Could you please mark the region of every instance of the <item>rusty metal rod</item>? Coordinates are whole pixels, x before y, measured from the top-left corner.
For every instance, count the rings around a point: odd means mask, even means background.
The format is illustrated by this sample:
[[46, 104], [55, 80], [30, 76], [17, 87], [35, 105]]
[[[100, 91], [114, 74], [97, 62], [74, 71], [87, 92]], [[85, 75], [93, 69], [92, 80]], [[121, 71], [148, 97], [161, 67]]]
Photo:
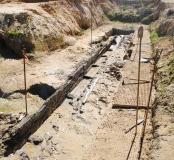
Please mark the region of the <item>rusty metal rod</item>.
[[91, 19], [91, 46], [92, 48], [92, 43], [93, 37], [92, 39], [93, 35], [93, 18], [92, 5], [92, 0], [90, 5]]
[[24, 88], [25, 94], [24, 92], [25, 96], [25, 105], [26, 111], [26, 115], [28, 115], [28, 108], [27, 95], [27, 86], [26, 73], [26, 57], [24, 53], [23, 55], [23, 59], [24, 73]]
[[[133, 83], [125, 83], [125, 81], [123, 85], [133, 85], [138, 84], [137, 82]], [[140, 82], [139, 84], [142, 84], [151, 83], [147, 81], [145, 82]]]
[[[137, 79], [133, 78], [124, 77], [126, 78], [124, 79], [135, 80], [137, 81]], [[140, 81], [145, 82], [151, 82], [149, 80], [145, 80], [141, 79]]]
[[161, 50], [159, 55], [157, 50], [156, 55], [154, 59], [154, 64], [153, 71], [152, 75], [151, 82], [150, 90], [148, 98], [147, 109], [145, 112], [144, 118], [144, 122], [141, 136], [140, 141], [140, 146], [138, 154], [138, 160], [140, 160], [142, 152], [143, 145], [145, 134], [146, 127], [147, 123], [148, 113], [149, 112], [151, 99], [153, 86], [155, 74], [157, 69], [157, 64], [160, 56], [163, 50]]
[[[129, 105], [117, 104], [113, 104], [112, 109], [137, 109], [137, 105]], [[147, 107], [148, 106], [139, 105], [138, 109], [145, 109], [146, 111]], [[151, 107], [150, 108], [151, 110]]]
[[136, 134], [134, 134], [134, 136], [132, 140], [130, 148], [128, 154], [126, 158], [126, 160], [129, 160], [130, 154], [132, 150], [133, 146], [135, 142], [136, 136]]
[[140, 82], [141, 72], [140, 74], [141, 70], [141, 51], [142, 47], [141, 43], [142, 45], [143, 31], [143, 27], [140, 27], [138, 31], [139, 45], [139, 53], [138, 68], [138, 78], [137, 93], [137, 103], [136, 118], [136, 123], [135, 132], [135, 136], [137, 133], [138, 115], [139, 105], [139, 101], [140, 87]]
[[[132, 150], [133, 145], [134, 145], [137, 134], [138, 118], [139, 102], [139, 95], [140, 83], [141, 79], [140, 79], [141, 63], [141, 47], [143, 35], [143, 32], [144, 30], [142, 26], [140, 28], [139, 26], [138, 33], [139, 49], [139, 54], [138, 69], [138, 78], [137, 93], [137, 98], [136, 113], [136, 121], [135, 126], [136, 124], [134, 136], [132, 141], [131, 144], [128, 154], [126, 158], [126, 160], [128, 160], [130, 156], [130, 154]], [[134, 58], [137, 56], [135, 54]], [[134, 61], [134, 59], [132, 60]]]
[[[125, 134], [129, 133], [135, 126], [136, 128], [136, 125], [133, 125], [132, 127], [125, 131]], [[145, 120], [140, 120], [142, 121], [138, 122], [138, 125], [142, 124], [144, 121]]]

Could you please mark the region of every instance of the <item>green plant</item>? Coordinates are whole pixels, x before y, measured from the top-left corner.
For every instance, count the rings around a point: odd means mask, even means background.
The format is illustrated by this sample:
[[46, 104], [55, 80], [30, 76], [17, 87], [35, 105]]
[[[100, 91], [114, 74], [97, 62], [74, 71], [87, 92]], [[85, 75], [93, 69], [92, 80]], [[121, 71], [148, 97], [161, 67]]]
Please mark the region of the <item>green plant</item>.
[[152, 31], [150, 34], [150, 38], [153, 45], [157, 43], [159, 40], [159, 36], [157, 32], [156, 31]]
[[172, 58], [168, 65], [169, 67], [168, 72], [169, 70], [169, 73], [170, 83], [174, 83], [174, 57], [172, 57]]
[[23, 36], [24, 34], [18, 31], [9, 31], [8, 30], [7, 35], [12, 37], [19, 38]]

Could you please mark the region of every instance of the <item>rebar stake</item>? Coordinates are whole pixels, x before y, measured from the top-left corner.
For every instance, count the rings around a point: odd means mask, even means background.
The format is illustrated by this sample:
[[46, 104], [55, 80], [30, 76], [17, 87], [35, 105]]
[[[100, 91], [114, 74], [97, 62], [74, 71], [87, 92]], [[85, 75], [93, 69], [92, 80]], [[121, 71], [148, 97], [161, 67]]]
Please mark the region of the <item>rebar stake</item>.
[[25, 96], [25, 105], [26, 111], [26, 115], [28, 115], [28, 108], [27, 95], [27, 86], [26, 73], [26, 58], [27, 58], [25, 54], [25, 52], [23, 52], [23, 64], [24, 68], [23, 66], [24, 72], [24, 88], [25, 94], [24, 92]]
[[141, 74], [140, 76], [141, 66], [141, 50], [142, 42], [143, 34], [144, 30], [142, 26], [140, 26], [138, 30], [138, 34], [139, 46], [139, 54], [138, 69], [138, 78], [137, 93], [137, 97], [136, 112], [136, 124], [135, 131], [131, 144], [128, 154], [126, 158], [126, 160], [128, 160], [130, 156], [133, 146], [134, 145], [137, 134], [138, 118], [139, 102], [139, 94], [140, 84], [141, 78], [140, 80], [141, 76], [140, 78]]
[[140, 92], [139, 94], [140, 90], [140, 84], [141, 72], [140, 74], [141, 70], [141, 49], [142, 45], [143, 31], [144, 31], [143, 26], [140, 26], [138, 30], [138, 34], [139, 46], [139, 53], [138, 68], [138, 78], [137, 93], [137, 102], [136, 117], [136, 122], [135, 135], [137, 135], [137, 131], [138, 117], [139, 103], [139, 96]]
[[145, 132], [147, 123], [148, 113], [149, 112], [151, 99], [153, 86], [155, 74], [157, 70], [157, 64], [159, 60], [163, 50], [161, 49], [162, 50], [157, 50], [156, 53], [155, 57], [153, 58], [154, 60], [154, 64], [153, 71], [152, 75], [151, 82], [150, 90], [148, 98], [147, 109], [145, 112], [144, 119], [143, 127], [140, 140], [140, 146], [138, 154], [138, 160], [140, 160], [142, 152], [144, 138], [145, 136]]
[[92, 48], [92, 43], [93, 37], [92, 39], [93, 33], [93, 18], [92, 5], [92, 0], [90, 4], [90, 5], [91, 19], [91, 46]]

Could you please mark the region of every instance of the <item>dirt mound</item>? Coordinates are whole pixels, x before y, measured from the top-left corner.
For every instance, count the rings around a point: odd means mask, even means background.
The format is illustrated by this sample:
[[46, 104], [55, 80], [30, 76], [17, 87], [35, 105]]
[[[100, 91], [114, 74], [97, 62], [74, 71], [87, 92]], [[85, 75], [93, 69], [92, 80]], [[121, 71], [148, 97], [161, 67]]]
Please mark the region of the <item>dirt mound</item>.
[[163, 13], [163, 16], [162, 14], [163, 19], [159, 24], [157, 31], [160, 36], [170, 35], [170, 36], [174, 35], [174, 8], [170, 8], [166, 9]]
[[171, 35], [171, 36], [174, 35], [174, 19], [168, 19], [162, 22], [161, 23], [158, 29], [158, 32], [160, 36]]
[[[4, 51], [5, 50], [10, 48], [12, 54], [21, 54], [24, 47], [28, 52], [39, 51], [46, 51], [53, 50], [66, 47], [67, 45], [64, 39], [64, 35], [81, 35], [84, 30], [90, 27], [91, 16], [89, 0], [86, 1], [82, 0], [62, 0], [50, 2], [39, 3], [39, 1], [27, 0], [22, 0], [22, 2], [38, 2], [38, 3], [10, 3], [1, 4], [0, 17], [0, 38], [5, 47]], [[95, 0], [92, 4], [93, 20], [93, 27], [101, 25], [103, 21], [104, 14], [102, 9], [108, 4], [110, 6], [113, 4], [109, 1], [102, 1], [103, 3], [102, 8], [99, 1]], [[1, 3], [7, 1], [0, 1]]]
[[154, 129], [153, 132], [154, 137], [153, 142], [152, 151], [151, 153], [152, 159], [157, 160], [167, 159], [172, 160], [172, 155], [174, 154], [174, 150], [173, 145], [174, 147], [174, 130], [173, 126], [174, 118], [174, 95], [173, 97], [174, 91], [174, 59], [173, 44], [170, 38], [168, 37], [161, 37], [159, 41], [156, 45], [155, 47], [160, 47], [164, 49], [162, 55], [158, 64], [158, 67], [156, 79], [156, 99], [154, 105], [152, 120]]

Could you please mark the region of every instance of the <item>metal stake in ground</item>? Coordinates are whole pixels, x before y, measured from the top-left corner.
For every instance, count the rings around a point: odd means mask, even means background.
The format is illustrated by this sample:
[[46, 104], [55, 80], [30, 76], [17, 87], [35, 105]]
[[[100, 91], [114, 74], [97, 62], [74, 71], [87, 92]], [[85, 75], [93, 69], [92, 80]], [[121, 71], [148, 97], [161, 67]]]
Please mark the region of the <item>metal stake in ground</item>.
[[140, 75], [141, 67], [141, 50], [142, 44], [143, 32], [144, 30], [142, 26], [140, 26], [138, 30], [138, 34], [139, 46], [139, 53], [138, 68], [138, 78], [137, 93], [137, 102], [136, 117], [136, 121], [135, 136], [137, 133], [138, 121], [138, 117], [139, 103], [139, 99], [140, 85], [140, 81], [141, 73]]
[[152, 92], [154, 80], [155, 75], [157, 68], [157, 64], [161, 55], [163, 50], [158, 51], [157, 49], [156, 54], [154, 58], [154, 64], [153, 71], [152, 75], [151, 82], [150, 90], [148, 99], [147, 110], [145, 112], [144, 118], [144, 122], [141, 136], [140, 141], [140, 147], [138, 155], [138, 160], [140, 160], [143, 146], [143, 144], [145, 133], [147, 121], [149, 109], [150, 109], [150, 104]]
[[174, 47], [174, 33], [173, 31], [172, 37], [173, 49]]
[[27, 86], [26, 73], [26, 59], [28, 59], [26, 55], [25, 56], [25, 51], [23, 54], [23, 64], [24, 68], [23, 66], [24, 70], [24, 88], [25, 94], [24, 92], [25, 96], [25, 105], [26, 111], [26, 115], [28, 115], [28, 109], [27, 96]]
[[138, 120], [138, 111], [140, 107], [139, 106], [139, 97], [140, 83], [141, 80], [140, 79], [141, 74], [140, 76], [141, 66], [141, 48], [142, 44], [143, 32], [144, 30], [142, 26], [140, 26], [138, 30], [138, 34], [139, 50], [139, 54], [138, 69], [138, 81], [137, 85], [138, 83], [137, 88], [137, 97], [136, 112], [136, 120], [135, 129], [135, 133], [132, 141], [131, 144], [126, 160], [128, 160], [130, 156], [131, 150], [132, 152], [133, 145], [134, 145], [137, 134]]
[[92, 42], [93, 38], [92, 40], [93, 32], [93, 18], [92, 5], [92, 1], [90, 2], [90, 6], [91, 20], [91, 48], [92, 46]]

